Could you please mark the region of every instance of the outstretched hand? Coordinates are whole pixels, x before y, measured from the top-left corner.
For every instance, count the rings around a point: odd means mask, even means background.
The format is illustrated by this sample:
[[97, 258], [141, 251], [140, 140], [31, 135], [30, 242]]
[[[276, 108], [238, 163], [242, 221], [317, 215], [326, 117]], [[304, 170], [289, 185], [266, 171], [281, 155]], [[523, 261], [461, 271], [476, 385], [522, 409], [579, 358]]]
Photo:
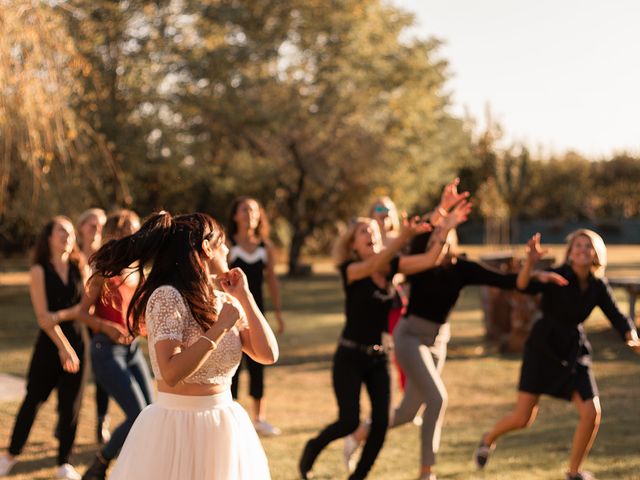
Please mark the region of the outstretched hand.
[[458, 192], [458, 186], [460, 182], [460, 178], [456, 178], [444, 187], [441, 197], [440, 206], [447, 211], [448, 211], [461, 201], [467, 199], [470, 195], [469, 191]]
[[412, 238], [415, 236], [432, 231], [433, 229], [432, 225], [419, 216], [414, 216], [408, 219], [405, 212], [402, 212], [401, 215], [402, 218], [400, 234], [405, 238]]
[[472, 209], [472, 202], [462, 199], [455, 206], [444, 218], [442, 224], [444, 228], [449, 229], [453, 229], [466, 221]]
[[543, 256], [549, 252], [549, 249], [545, 248], [542, 248], [540, 241], [541, 239], [541, 233], [536, 233], [531, 237], [527, 243], [525, 250], [527, 256], [527, 260], [530, 265], [534, 265], [538, 263]]

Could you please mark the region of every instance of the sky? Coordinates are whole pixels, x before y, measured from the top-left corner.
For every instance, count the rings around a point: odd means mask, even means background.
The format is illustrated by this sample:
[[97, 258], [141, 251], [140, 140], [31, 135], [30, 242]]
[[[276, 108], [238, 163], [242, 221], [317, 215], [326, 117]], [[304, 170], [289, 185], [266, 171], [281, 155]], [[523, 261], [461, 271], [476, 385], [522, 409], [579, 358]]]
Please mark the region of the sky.
[[391, 0], [397, 5], [416, 14], [415, 34], [421, 37], [436, 37], [446, 42], [439, 52], [449, 63], [452, 77], [447, 86], [453, 95], [454, 112], [460, 114], [467, 111], [483, 126], [487, 104], [494, 118], [501, 123], [509, 141], [524, 143], [532, 152], [546, 156], [572, 150], [590, 157], [599, 158], [623, 151], [640, 155], [640, 1], [630, 0]]

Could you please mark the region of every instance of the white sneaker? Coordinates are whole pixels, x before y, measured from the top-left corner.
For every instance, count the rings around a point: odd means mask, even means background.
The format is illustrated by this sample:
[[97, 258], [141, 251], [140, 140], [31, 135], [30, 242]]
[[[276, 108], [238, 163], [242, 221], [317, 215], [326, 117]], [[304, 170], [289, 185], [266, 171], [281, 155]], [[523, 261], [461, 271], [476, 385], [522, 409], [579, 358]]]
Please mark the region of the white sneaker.
[[7, 476], [18, 461], [15, 458], [11, 459], [7, 453], [0, 458], [0, 477]]
[[254, 423], [254, 427], [258, 434], [268, 437], [273, 436], [277, 436], [281, 434], [281, 430], [279, 428], [272, 425], [265, 421], [258, 421]]
[[354, 473], [357, 463], [357, 459], [355, 453], [359, 447], [359, 443], [356, 439], [353, 434], [350, 434], [344, 437], [343, 456], [344, 463], [348, 473]]
[[81, 476], [70, 463], [66, 463], [59, 466], [56, 472], [56, 478], [60, 479], [71, 480], [81, 480]]

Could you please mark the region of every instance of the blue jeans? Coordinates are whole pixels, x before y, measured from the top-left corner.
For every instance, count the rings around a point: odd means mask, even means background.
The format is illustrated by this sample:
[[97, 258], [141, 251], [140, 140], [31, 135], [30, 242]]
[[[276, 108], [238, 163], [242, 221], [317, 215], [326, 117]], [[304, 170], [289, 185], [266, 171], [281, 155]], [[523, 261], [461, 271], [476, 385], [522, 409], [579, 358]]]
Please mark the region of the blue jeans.
[[110, 441], [106, 444], [101, 452], [105, 459], [112, 459], [116, 457], [122, 446], [132, 425], [140, 412], [152, 402], [152, 388], [150, 371], [137, 340], [130, 345], [121, 345], [112, 343], [108, 337], [102, 334], [97, 334], [92, 338], [91, 355], [92, 365], [96, 381], [119, 405], [127, 417], [112, 433]]

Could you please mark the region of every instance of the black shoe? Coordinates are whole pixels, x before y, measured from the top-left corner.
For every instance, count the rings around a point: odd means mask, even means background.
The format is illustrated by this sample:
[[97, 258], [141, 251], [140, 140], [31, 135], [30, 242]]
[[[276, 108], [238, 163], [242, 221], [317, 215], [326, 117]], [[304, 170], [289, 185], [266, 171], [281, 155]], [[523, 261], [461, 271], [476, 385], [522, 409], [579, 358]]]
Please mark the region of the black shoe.
[[568, 480], [596, 480], [596, 477], [590, 472], [586, 471], [583, 471], [579, 472], [575, 475], [571, 475], [570, 473], [566, 473], [565, 479]]
[[313, 474], [311, 470], [316, 457], [313, 451], [312, 444], [312, 440], [311, 440], [306, 444], [299, 462], [299, 468], [300, 478], [304, 480], [308, 480], [313, 478]]
[[104, 462], [101, 455], [98, 455], [82, 477], [82, 480], [106, 480], [106, 473], [109, 465], [109, 461]]
[[476, 449], [474, 453], [474, 460], [476, 465], [478, 469], [483, 469], [488, 461], [490, 455], [495, 447], [485, 443], [486, 434], [483, 434], [481, 441], [479, 445]]

